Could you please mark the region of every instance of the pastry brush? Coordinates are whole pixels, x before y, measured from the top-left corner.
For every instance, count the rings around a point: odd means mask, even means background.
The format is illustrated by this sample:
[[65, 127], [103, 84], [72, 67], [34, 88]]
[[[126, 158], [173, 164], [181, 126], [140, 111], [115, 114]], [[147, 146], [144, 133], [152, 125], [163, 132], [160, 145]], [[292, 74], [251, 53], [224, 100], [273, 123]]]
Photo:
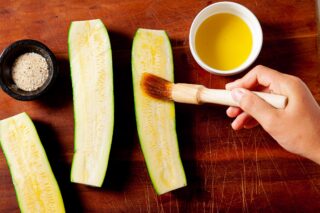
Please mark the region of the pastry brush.
[[[231, 91], [227, 90], [219, 89], [209, 89], [202, 85], [179, 83], [175, 84], [167, 80], [152, 74], [148, 73], [143, 73], [141, 84], [142, 89], [150, 96], [160, 100], [173, 101], [181, 103], [194, 104], [210, 103], [230, 106], [234, 106], [239, 107], [238, 103], [234, 101], [231, 95]], [[287, 101], [287, 97], [282, 95], [260, 92], [253, 92], [258, 96], [271, 105], [276, 108], [282, 109], [286, 107]]]

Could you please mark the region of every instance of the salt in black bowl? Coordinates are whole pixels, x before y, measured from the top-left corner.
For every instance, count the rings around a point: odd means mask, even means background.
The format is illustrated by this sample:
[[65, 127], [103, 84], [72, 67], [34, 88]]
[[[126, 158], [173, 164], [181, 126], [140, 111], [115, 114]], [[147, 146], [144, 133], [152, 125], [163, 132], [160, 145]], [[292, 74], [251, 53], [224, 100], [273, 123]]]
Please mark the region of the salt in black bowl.
[[[20, 40], [13, 43], [4, 49], [0, 57], [0, 84], [3, 90], [12, 97], [18, 100], [26, 101], [35, 99], [47, 92], [53, 84], [58, 74], [58, 69], [56, 59], [54, 55], [50, 49], [42, 43], [37, 40]], [[14, 82], [12, 78], [12, 68], [13, 64], [18, 57], [24, 54], [29, 52], [33, 52], [38, 54], [44, 57], [48, 65], [48, 77], [44, 84], [36, 90], [30, 91], [25, 91], [19, 88]]]

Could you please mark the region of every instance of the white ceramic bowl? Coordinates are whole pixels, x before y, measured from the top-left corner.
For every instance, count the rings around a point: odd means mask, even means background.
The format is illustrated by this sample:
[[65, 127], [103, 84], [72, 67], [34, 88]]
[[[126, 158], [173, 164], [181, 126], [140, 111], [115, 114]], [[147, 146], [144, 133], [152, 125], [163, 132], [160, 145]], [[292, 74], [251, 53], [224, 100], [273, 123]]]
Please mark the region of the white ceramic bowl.
[[[209, 5], [201, 11], [200, 11], [193, 21], [190, 29], [189, 36], [189, 44], [191, 52], [193, 56], [196, 61], [201, 67], [209, 72], [219, 75], [227, 76], [232, 75], [239, 73], [249, 67], [255, 60], [258, 56], [260, 52], [262, 46], [263, 40], [263, 36], [261, 27], [259, 22], [255, 15], [247, 8], [237, 3], [231, 2], [220, 2]], [[239, 66], [234, 69], [230, 70], [221, 70], [215, 69], [209, 66], [201, 60], [197, 53], [195, 46], [195, 39], [196, 33], [199, 27], [207, 18], [211, 16], [220, 13], [227, 13], [235, 15], [243, 19], [249, 27], [252, 33], [253, 43], [252, 49], [250, 54], [246, 61]]]

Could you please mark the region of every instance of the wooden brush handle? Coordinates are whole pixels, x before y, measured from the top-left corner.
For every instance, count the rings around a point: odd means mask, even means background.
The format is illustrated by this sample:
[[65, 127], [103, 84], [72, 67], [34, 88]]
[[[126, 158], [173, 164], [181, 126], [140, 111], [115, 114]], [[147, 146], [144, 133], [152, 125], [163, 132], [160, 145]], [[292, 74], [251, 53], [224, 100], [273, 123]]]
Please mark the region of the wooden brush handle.
[[[209, 89], [205, 87], [200, 85], [186, 84], [174, 84], [172, 91], [172, 99], [177, 102], [194, 104], [209, 103], [224, 105], [231, 106], [239, 106], [233, 99], [231, 95], [231, 91], [219, 89]], [[287, 103], [287, 98], [286, 96], [268, 93], [258, 92], [253, 92], [257, 95], [275, 108], [284, 109]]]
[[[224, 105], [233, 106], [240, 106], [233, 99], [231, 95], [231, 91], [227, 90], [211, 89], [204, 88], [199, 91], [199, 101], [203, 103], [211, 103]], [[287, 97], [280, 95], [268, 93], [261, 92], [257, 92], [253, 91], [255, 94], [271, 105], [276, 108], [282, 109], [286, 107], [287, 101]]]

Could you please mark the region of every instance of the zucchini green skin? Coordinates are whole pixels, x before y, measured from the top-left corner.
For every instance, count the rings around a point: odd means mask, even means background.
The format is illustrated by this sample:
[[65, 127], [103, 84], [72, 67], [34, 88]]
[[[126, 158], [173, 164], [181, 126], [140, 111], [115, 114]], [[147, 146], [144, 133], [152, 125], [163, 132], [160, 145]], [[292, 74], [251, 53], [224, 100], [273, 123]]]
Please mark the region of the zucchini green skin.
[[[176, 164], [177, 173], [180, 173], [181, 177], [180, 183], [178, 185], [169, 187], [164, 189], [159, 186], [157, 182], [156, 178], [152, 171], [154, 166], [151, 161], [147, 157], [148, 153], [147, 149], [144, 144], [149, 142], [144, 140], [144, 134], [141, 127], [142, 119], [139, 115], [138, 109], [139, 101], [138, 95], [136, 90], [139, 85], [135, 85], [135, 70], [136, 72], [135, 56], [134, 52], [135, 52], [137, 47], [136, 43], [139, 38], [140, 31], [148, 31], [148, 29], [138, 29], [134, 37], [131, 56], [132, 58], [132, 73], [134, 92], [134, 99], [135, 107], [136, 121], [138, 130], [138, 134], [141, 147], [143, 154], [145, 158], [147, 169], [152, 182], [154, 188], [157, 194], [160, 195], [176, 189], [187, 185], [186, 177], [185, 174], [180, 156], [179, 149], [177, 149], [175, 154], [177, 159]], [[169, 38], [166, 32], [163, 31], [166, 39], [170, 46], [169, 51], [168, 59], [171, 65], [170, 67], [171, 73], [168, 80], [174, 82], [173, 67], [173, 56]], [[177, 138], [175, 122], [175, 116], [171, 119], [173, 119], [173, 128], [171, 133], [175, 141], [177, 148], [178, 144]], [[175, 108], [173, 102], [171, 107], [174, 114]], [[152, 70], [147, 71], [152, 73]], [[161, 131], [161, 129], [158, 130]], [[149, 30], [152, 31], [154, 30]]]
[[[44, 148], [42, 144], [36, 129], [32, 120], [28, 115], [28, 114], [24, 112], [22, 113], [21, 113], [6, 119], [0, 121], [0, 123], [3, 121], [13, 119], [19, 116], [25, 118], [26, 120], [30, 125], [30, 126], [35, 133], [36, 137], [34, 140], [40, 142], [38, 143], [40, 150], [41, 154], [43, 154], [43, 158], [44, 162], [41, 162], [46, 165], [50, 176], [51, 176], [51, 183], [50, 183], [54, 188], [56, 190], [57, 202], [57, 209], [52, 210], [52, 212], [65, 212], [64, 204], [58, 184], [55, 178], [53, 173]], [[0, 136], [0, 146], [2, 149], [9, 169], [12, 179], [13, 184], [19, 207], [22, 213], [23, 212], [32, 212], [32, 209], [27, 209], [24, 205], [23, 207], [22, 200], [24, 199], [22, 196], [22, 191], [21, 194], [18, 190], [17, 185], [18, 184], [15, 179], [14, 174], [13, 168], [12, 168], [7, 151], [3, 146], [2, 136]], [[0, 132], [2, 131], [1, 128], [1, 124], [0, 127]]]
[[[92, 184], [93, 183], [77, 182], [75, 179], [74, 170], [75, 155], [73, 156], [71, 172], [70, 176], [71, 182], [74, 182], [88, 185], [96, 187], [101, 187], [104, 181], [107, 169], [111, 146], [114, 127], [114, 97], [113, 84], [112, 61], [112, 51], [109, 38], [108, 32], [102, 21], [99, 19], [95, 20], [86, 20], [89, 21], [96, 21], [102, 24], [103, 25], [103, 29], [107, 38], [109, 45], [108, 53], [110, 54], [110, 57], [105, 59], [110, 61], [111, 71], [108, 75], [112, 79], [111, 84], [112, 90], [110, 98], [110, 103], [108, 107], [109, 111], [108, 115], [111, 119], [111, 121], [108, 125], [108, 129], [105, 130], [110, 132], [110, 138], [107, 139], [106, 144], [109, 148], [109, 150], [106, 154], [106, 164], [102, 167], [100, 169], [105, 172], [102, 173], [104, 173], [103, 177], [98, 178], [101, 179]], [[75, 22], [71, 22], [68, 34], [68, 49], [70, 61], [70, 72], [72, 84], [73, 97], [73, 101], [74, 119], [74, 153], [76, 153], [78, 149], [77, 141], [78, 141], [77, 134], [78, 126], [79, 122], [77, 118], [78, 117], [75, 103], [76, 103], [75, 91], [75, 87], [74, 85], [76, 84], [73, 72], [73, 67], [71, 62], [73, 55], [72, 57], [71, 45], [70, 45], [72, 41], [71, 33], [74, 26], [77, 21], [73, 21]]]

